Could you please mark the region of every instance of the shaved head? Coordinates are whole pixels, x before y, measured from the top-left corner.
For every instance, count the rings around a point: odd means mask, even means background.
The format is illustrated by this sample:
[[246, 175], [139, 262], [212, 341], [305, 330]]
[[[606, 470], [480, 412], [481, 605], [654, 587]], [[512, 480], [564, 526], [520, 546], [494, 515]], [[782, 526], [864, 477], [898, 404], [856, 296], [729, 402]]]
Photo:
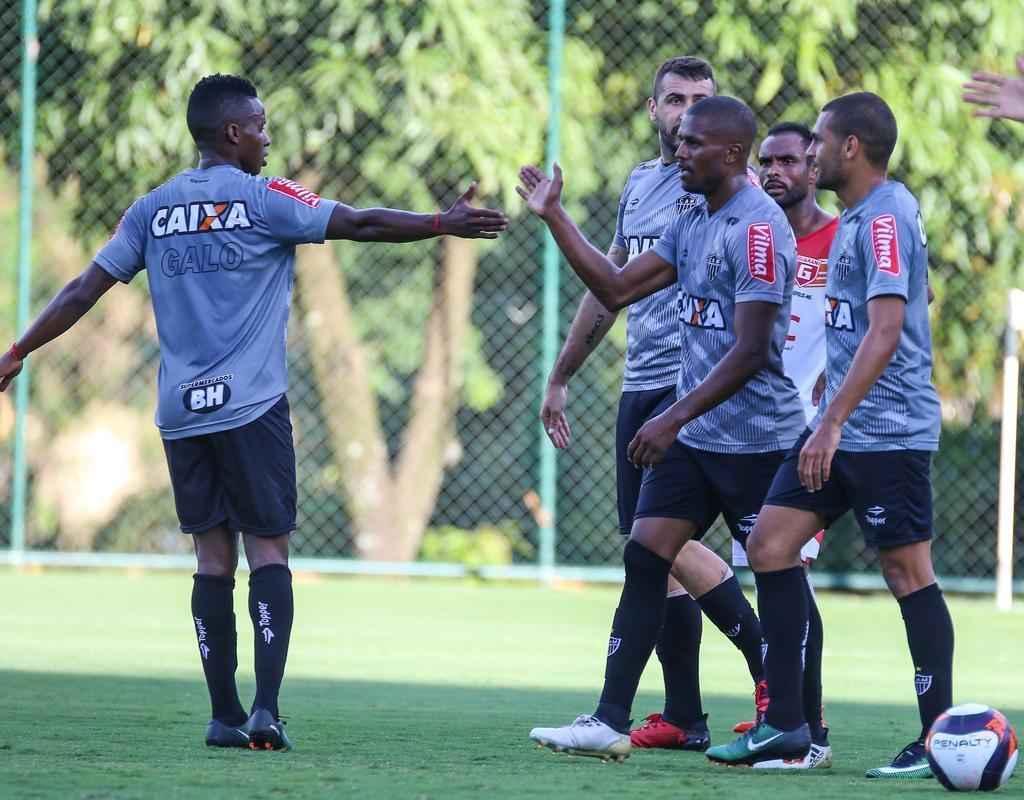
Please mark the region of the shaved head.
[[189, 130], [198, 147], [210, 147], [216, 145], [219, 133], [227, 122], [239, 122], [247, 115], [252, 113], [253, 105], [251, 101], [257, 99], [257, 91], [251, 82], [239, 76], [220, 74], [205, 77], [196, 84], [189, 97], [186, 116]]
[[738, 99], [723, 95], [718, 95], [702, 99], [687, 111], [687, 115], [695, 120], [699, 120], [706, 134], [721, 142], [736, 143], [742, 147], [745, 160], [749, 155], [757, 130], [756, 118], [750, 108]]

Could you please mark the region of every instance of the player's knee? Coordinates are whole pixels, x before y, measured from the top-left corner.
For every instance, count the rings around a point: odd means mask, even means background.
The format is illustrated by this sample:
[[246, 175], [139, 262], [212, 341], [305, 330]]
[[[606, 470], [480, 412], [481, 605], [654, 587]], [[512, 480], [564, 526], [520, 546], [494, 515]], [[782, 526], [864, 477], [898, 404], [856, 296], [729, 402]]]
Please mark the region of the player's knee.
[[623, 552], [623, 560], [627, 577], [635, 579], [657, 581], [662, 585], [667, 585], [670, 562], [635, 540], [630, 538]]
[[233, 576], [237, 568], [238, 559], [237, 551], [233, 552], [216, 550], [205, 552], [197, 551], [197, 573], [204, 575], [227, 577]]
[[254, 571], [262, 567], [276, 564], [287, 566], [289, 552], [287, 535], [266, 537], [244, 534], [244, 542], [246, 555], [250, 570]]
[[894, 597], [900, 598], [926, 587], [936, 582], [929, 555], [921, 548], [904, 547], [893, 550], [880, 550], [880, 564], [884, 580]]

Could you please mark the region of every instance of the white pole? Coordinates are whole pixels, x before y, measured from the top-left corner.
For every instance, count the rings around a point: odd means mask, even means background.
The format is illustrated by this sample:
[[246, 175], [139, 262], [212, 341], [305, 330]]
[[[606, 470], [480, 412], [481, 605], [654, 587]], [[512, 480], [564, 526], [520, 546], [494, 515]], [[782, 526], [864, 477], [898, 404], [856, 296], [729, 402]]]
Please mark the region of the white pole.
[[1024, 290], [1012, 289], [1009, 294], [1008, 315], [1006, 331], [1003, 377], [1003, 393], [1001, 434], [998, 521], [996, 593], [997, 609], [1008, 610], [1012, 607], [1014, 524], [1014, 506], [1016, 483], [1016, 449], [1019, 391], [1019, 337], [1024, 328]]

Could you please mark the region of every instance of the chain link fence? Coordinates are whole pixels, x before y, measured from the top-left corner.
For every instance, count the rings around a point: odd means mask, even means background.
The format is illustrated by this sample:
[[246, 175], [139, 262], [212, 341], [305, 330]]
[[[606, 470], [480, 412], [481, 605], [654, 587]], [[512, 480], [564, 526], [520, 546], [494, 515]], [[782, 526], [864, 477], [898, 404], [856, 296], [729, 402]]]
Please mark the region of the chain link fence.
[[[351, 204], [445, 208], [472, 179], [479, 179], [484, 202], [508, 208], [514, 225], [497, 243], [340, 244], [301, 249], [289, 337], [292, 411], [299, 469], [300, 521], [293, 543], [298, 555], [397, 561], [418, 559], [476, 564], [537, 563], [538, 498], [542, 234], [512, 193], [516, 165], [542, 159], [546, 118], [547, 3], [378, 0], [223, 3], [212, 9], [153, 2], [67, 0], [41, 4], [32, 299], [33, 314], [87, 263], [133, 198], [194, 162], [183, 111], [191, 85], [209, 71], [233, 71], [253, 78], [267, 106], [273, 145], [269, 173], [286, 175]], [[745, 2], [574, 0], [567, 9], [561, 154], [573, 210], [591, 241], [604, 249], [612, 236], [619, 191], [632, 166], [658, 152], [645, 107], [656, 65], [672, 55], [699, 54], [714, 63], [721, 91], [741, 97], [756, 110], [762, 130], [783, 119], [810, 123], [826, 98], [863, 87], [889, 98], [902, 127], [894, 174], [921, 197], [931, 243], [936, 374], [946, 417], [942, 449], [934, 463], [937, 568], [947, 576], [988, 577], [994, 574], [999, 421], [998, 394], [1005, 291], [1024, 284], [1023, 253], [1015, 232], [1024, 219], [1024, 169], [1011, 160], [1022, 131], [973, 122], [957, 100], [964, 54], [986, 53], [985, 66], [1005, 69], [1024, 29], [1011, 3], [968, 3], [955, 14], [942, 2]], [[159, 439], [152, 424], [158, 344], [143, 274], [129, 286], [116, 286], [73, 331], [29, 360], [27, 545], [36, 550], [185, 553], [191, 544], [178, 530]], [[624, 341], [621, 322], [572, 383], [570, 407], [575, 442], [558, 460], [557, 564], [611, 567], [619, 562], [612, 442]], [[0, 242], [12, 256], [17, 247], [20, 13], [9, 3], [0, 10]], [[847, 518], [828, 536], [820, 567], [833, 573], [873, 569], [874, 559]], [[10, 393], [0, 397], [0, 543], [8, 543], [14, 412]], [[9, 256], [0, 283], [0, 338], [15, 336], [16, 266]], [[560, 319], [565, 332], [582, 289], [570, 270], [562, 267]], [[705, 540], [727, 556], [727, 534], [718, 525]], [[1024, 558], [1018, 513], [1018, 568]]]

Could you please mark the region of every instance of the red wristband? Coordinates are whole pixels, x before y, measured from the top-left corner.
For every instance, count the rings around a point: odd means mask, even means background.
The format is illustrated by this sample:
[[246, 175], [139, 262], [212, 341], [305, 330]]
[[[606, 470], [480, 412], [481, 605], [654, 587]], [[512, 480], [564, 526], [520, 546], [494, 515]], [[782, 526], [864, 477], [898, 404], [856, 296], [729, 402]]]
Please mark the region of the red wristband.
[[15, 341], [11, 346], [9, 352], [16, 360], [21, 361], [25, 358], [27, 354], [22, 354], [17, 347], [17, 343]]
[[432, 224], [432, 228], [435, 232], [440, 233], [441, 231], [441, 214], [437, 212], [434, 216]]

